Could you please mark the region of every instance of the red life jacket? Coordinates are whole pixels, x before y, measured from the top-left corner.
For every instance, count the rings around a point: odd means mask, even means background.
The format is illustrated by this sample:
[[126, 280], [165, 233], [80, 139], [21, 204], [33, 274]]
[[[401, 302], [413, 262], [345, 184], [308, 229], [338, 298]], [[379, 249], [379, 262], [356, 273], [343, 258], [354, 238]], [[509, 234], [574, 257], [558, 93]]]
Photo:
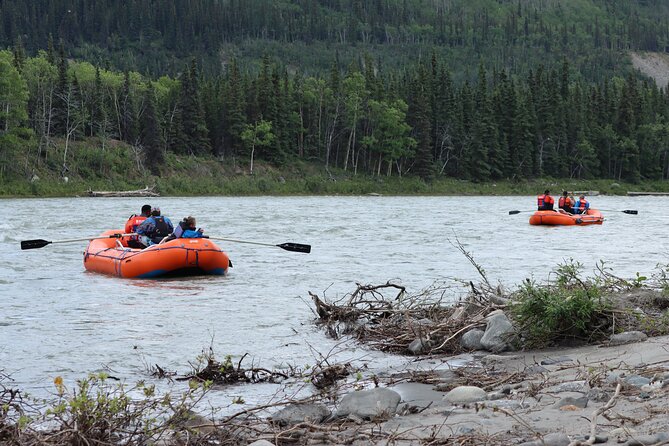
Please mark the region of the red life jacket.
[[147, 217], [139, 215], [132, 215], [127, 221], [125, 225], [124, 232], [127, 233], [132, 233], [136, 231], [136, 229]]
[[545, 194], [537, 197], [537, 202], [538, 208], [539, 210], [546, 209], [552, 209], [554, 204], [554, 199], [549, 195], [545, 195]]

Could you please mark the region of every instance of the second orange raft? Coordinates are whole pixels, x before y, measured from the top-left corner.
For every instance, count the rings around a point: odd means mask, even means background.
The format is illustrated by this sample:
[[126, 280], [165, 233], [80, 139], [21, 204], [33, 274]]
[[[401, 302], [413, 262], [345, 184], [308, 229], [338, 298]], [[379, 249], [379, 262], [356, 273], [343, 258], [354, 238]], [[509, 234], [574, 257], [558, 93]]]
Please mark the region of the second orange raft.
[[603, 224], [604, 218], [599, 210], [593, 209], [589, 209], [586, 214], [570, 214], [561, 210], [559, 211], [537, 211], [530, 217], [529, 222], [532, 225], [582, 225]]
[[158, 245], [154, 245], [142, 250], [127, 247], [127, 238], [114, 238], [114, 234], [123, 234], [121, 230], [109, 230], [101, 235], [110, 237], [91, 240], [84, 254], [84, 265], [86, 270], [126, 278], [151, 278], [167, 276], [200, 275], [222, 275], [226, 274], [230, 264], [229, 257], [212, 241], [206, 238], [180, 238]]

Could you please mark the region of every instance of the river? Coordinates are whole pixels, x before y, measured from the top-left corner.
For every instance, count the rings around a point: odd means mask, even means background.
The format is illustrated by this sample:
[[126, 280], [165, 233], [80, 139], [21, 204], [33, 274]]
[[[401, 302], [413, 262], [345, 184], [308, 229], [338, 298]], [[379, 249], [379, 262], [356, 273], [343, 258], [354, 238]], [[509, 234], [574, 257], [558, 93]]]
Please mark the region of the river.
[[[532, 227], [527, 222], [535, 203], [534, 197], [443, 197], [328, 196], [322, 197], [218, 197], [134, 199], [116, 198], [0, 199], [3, 218], [0, 239], [0, 373], [8, 376], [2, 384], [41, 396], [54, 394], [53, 377], [62, 376], [69, 387], [90, 372], [105, 371], [128, 382], [151, 379], [147, 370], [154, 365], [183, 374], [190, 372], [189, 363], [210, 346], [219, 360], [229, 353], [235, 361], [247, 352], [255, 365], [267, 368], [313, 365], [323, 356], [334, 355], [379, 369], [398, 363], [404, 359], [370, 351], [350, 343], [343, 347], [314, 327], [309, 291], [333, 300], [356, 289], [356, 283], [381, 284], [389, 280], [405, 285], [412, 294], [438, 281], [457, 279], [479, 281], [478, 272], [456, 247], [457, 239], [485, 270], [491, 282], [499, 281], [511, 289], [528, 276], [543, 282], [554, 267], [570, 257], [583, 264], [585, 274], [591, 274], [600, 259], [616, 274], [627, 278], [656, 271], [656, 264], [668, 264], [666, 226], [669, 209], [669, 197], [591, 197], [592, 206], [604, 210], [605, 224], [585, 227]], [[188, 215], [196, 216], [201, 227], [212, 236], [267, 243], [297, 242], [313, 245], [310, 255], [270, 247], [219, 242], [235, 264], [226, 277], [203, 277], [161, 280], [126, 280], [85, 272], [81, 259], [86, 241], [57, 244], [21, 252], [18, 242], [29, 239], [63, 240], [95, 236], [107, 229], [122, 227], [126, 219], [146, 202], [158, 207], [175, 222]], [[259, 403], [276, 389], [262, 385], [258, 391], [234, 387], [218, 391], [224, 401], [243, 394], [247, 404]], [[639, 215], [624, 214], [623, 209], [638, 209]], [[524, 212], [509, 216], [509, 209]]]

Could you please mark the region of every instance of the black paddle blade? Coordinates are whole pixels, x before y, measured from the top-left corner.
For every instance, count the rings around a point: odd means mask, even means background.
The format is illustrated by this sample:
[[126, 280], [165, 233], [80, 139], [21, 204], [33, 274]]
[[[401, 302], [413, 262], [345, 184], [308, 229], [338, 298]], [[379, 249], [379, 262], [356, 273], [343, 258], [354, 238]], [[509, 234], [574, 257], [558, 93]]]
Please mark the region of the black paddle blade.
[[638, 213], [638, 211], [636, 210], [624, 210], [621, 212], [628, 214], [637, 215]]
[[513, 211], [509, 211], [509, 215], [514, 215], [519, 213], [522, 211], [516, 210], [511, 210]]
[[53, 242], [41, 239], [34, 239], [36, 240], [31, 240], [21, 241], [21, 249], [23, 250], [41, 248]]
[[311, 251], [311, 246], [309, 245], [294, 243], [285, 243], [281, 244], [275, 245], [285, 250], [289, 251], [305, 253], [310, 253]]

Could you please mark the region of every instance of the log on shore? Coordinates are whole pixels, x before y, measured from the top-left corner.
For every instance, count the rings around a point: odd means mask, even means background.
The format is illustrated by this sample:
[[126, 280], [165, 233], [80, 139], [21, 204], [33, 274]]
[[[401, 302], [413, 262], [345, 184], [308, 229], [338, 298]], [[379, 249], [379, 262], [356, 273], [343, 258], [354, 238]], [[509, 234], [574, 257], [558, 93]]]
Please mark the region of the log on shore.
[[94, 191], [90, 189], [88, 191], [88, 195], [92, 197], [157, 197], [161, 195], [154, 191], [155, 186], [150, 187], [150, 189], [147, 185], [144, 189], [125, 191]]
[[669, 196], [669, 192], [642, 192], [628, 191], [627, 194], [629, 196]]

